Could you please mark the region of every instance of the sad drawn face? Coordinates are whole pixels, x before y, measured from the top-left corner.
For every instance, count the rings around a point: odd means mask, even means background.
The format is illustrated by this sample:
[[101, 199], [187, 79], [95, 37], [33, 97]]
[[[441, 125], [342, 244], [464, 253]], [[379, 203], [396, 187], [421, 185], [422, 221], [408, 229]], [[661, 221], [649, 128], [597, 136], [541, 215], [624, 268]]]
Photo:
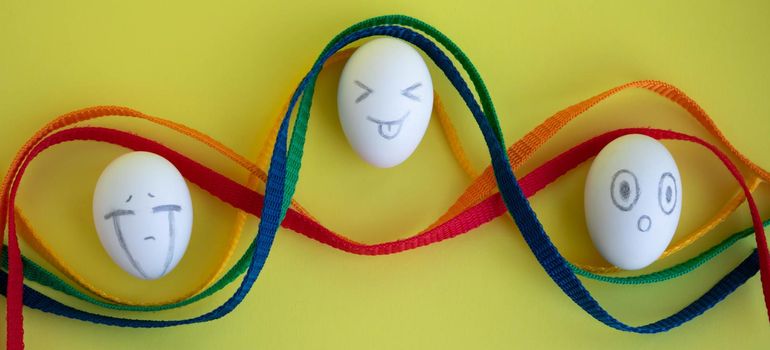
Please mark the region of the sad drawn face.
[[192, 207], [188, 190], [184, 180], [171, 163], [156, 155], [145, 152], [133, 152], [117, 158], [102, 173], [95, 190], [93, 208], [94, 220], [101, 242], [113, 260], [126, 271], [142, 279], [156, 279], [163, 276], [172, 270], [180, 260], [188, 244], [192, 223]]
[[340, 79], [338, 91], [338, 109], [343, 130], [351, 146], [364, 160], [378, 167], [391, 167], [401, 163], [411, 155], [421, 140], [427, 127], [432, 109], [433, 97], [432, 80], [422, 57], [410, 46], [401, 40], [390, 38], [377, 38], [363, 45], [353, 54], [345, 66]]
[[[111, 211], [104, 216], [104, 220], [111, 220], [113, 225], [115, 234], [121, 249], [128, 259], [132, 267], [139, 276], [145, 279], [154, 279], [166, 274], [174, 257], [175, 240], [176, 236], [175, 227], [176, 226], [174, 213], [182, 210], [181, 206], [174, 204], [166, 204], [152, 207], [150, 211], [144, 210], [118, 209]], [[126, 207], [147, 207], [149, 203], [135, 206], [130, 203], [134, 196], [130, 194], [126, 202]], [[156, 197], [148, 191], [147, 196], [151, 198]]]
[[586, 181], [585, 196], [586, 221], [593, 241], [599, 251], [608, 261], [621, 268], [631, 270], [643, 268], [656, 260], [669, 244], [678, 224], [682, 204], [681, 183], [678, 168], [670, 154], [664, 146], [654, 139], [641, 135], [628, 135], [619, 138], [609, 144], [598, 154], [591, 167]]

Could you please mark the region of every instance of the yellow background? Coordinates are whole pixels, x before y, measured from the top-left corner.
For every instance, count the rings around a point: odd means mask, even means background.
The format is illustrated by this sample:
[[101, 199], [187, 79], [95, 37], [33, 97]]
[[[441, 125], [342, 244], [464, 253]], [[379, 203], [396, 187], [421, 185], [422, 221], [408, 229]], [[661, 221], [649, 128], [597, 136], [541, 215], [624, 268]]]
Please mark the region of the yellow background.
[[[724, 2], [647, 2], [643, 7], [627, 2], [543, 2], [521, 3], [473, 1], [466, 4], [437, 0], [383, 1], [240, 1], [200, 3], [189, 1], [0, 1], [0, 164], [4, 169], [25, 139], [54, 116], [90, 105], [109, 104], [123, 105], [185, 124], [209, 134], [244, 155], [254, 156], [283, 100], [329, 39], [350, 24], [380, 14], [403, 13], [428, 21], [455, 41], [474, 61], [491, 90], [509, 144], [556, 111], [618, 84], [639, 79], [659, 79], [675, 84], [699, 101], [735, 145], [761, 166], [770, 169], [770, 67], [770, 7], [766, 1]], [[610, 348], [760, 348], [770, 343], [770, 334], [757, 276], [704, 316], [666, 334], [640, 335], [617, 332], [595, 321], [564, 296], [535, 261], [509, 217], [501, 218], [456, 239], [392, 256], [366, 257], [343, 253], [287, 230], [280, 230], [266, 267], [249, 295], [233, 313], [215, 322], [160, 330], [110, 328], [25, 309], [26, 344], [31, 349], [375, 348], [529, 348], [533, 347]], [[390, 170], [376, 170], [357, 158], [345, 141], [336, 117], [336, 82], [341, 66], [326, 70], [319, 83], [296, 198], [327, 226], [356, 240], [375, 242], [407, 237], [436, 219], [470, 182], [456, 164], [435, 119], [416, 153], [405, 164]], [[43, 235], [63, 258], [93, 283], [119, 296], [148, 301], [181, 294], [196, 284], [222, 254], [235, 211], [193, 187], [196, 222], [188, 252], [171, 276], [151, 283], [136, 280], [113, 264], [100, 246], [91, 222], [91, 192], [102, 167], [125, 150], [109, 145], [79, 142], [56, 147], [35, 161], [21, 187], [20, 202]], [[586, 280], [587, 287], [616, 317], [636, 325], [665, 317], [698, 296], [748, 253], [755, 243], [750, 237], [693, 274], [657, 285], [615, 286]], [[705, 135], [704, 131], [678, 107], [647, 92], [627, 92], [604, 103], [567, 128], [528, 163], [525, 171], [591, 135], [619, 127], [652, 126]], [[531, 202], [558, 247], [574, 262], [601, 262], [583, 226], [582, 191], [587, 163], [537, 195]], [[696, 146], [666, 142], [680, 166], [684, 184], [684, 207], [678, 237], [695, 228], [720, 207], [737, 187], [715, 158]], [[159, 140], [242, 182], [246, 174], [204, 147], [145, 122], [112, 118], [87, 124], [119, 127]], [[482, 141], [471, 117], [444, 78], [432, 67], [435, 81], [477, 169], [489, 163]], [[658, 269], [693, 256], [729, 234], [750, 224], [745, 207], [700, 243], [650, 268]], [[184, 308], [151, 315], [107, 312], [112, 315], [175, 319], [204, 313], [219, 305], [234, 289], [233, 285], [213, 297]], [[763, 217], [770, 215], [770, 192], [763, 188], [757, 194]], [[102, 311], [57, 293], [45, 291], [60, 300], [92, 311]], [[257, 221], [252, 219], [244, 236], [252, 239]], [[40, 259], [24, 246], [24, 254]]]

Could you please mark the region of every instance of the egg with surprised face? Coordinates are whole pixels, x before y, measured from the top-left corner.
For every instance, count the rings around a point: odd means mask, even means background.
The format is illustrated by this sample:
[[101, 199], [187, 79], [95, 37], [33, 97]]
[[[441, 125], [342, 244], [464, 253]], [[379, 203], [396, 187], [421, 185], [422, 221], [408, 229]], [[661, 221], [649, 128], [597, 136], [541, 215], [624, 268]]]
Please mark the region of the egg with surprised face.
[[105, 169], [97, 182], [93, 199], [93, 218], [100, 241], [108, 254], [123, 270], [141, 279], [157, 279], [169, 273], [178, 263], [186, 250], [191, 232], [193, 215], [190, 194], [184, 179], [176, 168], [164, 158], [152, 153], [144, 152], [133, 152], [121, 156], [112, 161]]
[[358, 48], [345, 65], [339, 81], [338, 94], [338, 108], [341, 125], [347, 139], [354, 150], [367, 162], [377, 167], [386, 168], [395, 166], [406, 160], [414, 151], [420, 142], [426, 130], [431, 116], [433, 100], [433, 89], [431, 77], [424, 61], [418, 52], [407, 43], [398, 39], [386, 37], [374, 39]]
[[633, 134], [620, 137], [606, 145], [596, 157], [591, 166], [586, 180], [584, 201], [586, 221], [591, 238], [597, 249], [606, 260], [621, 269], [632, 270], [644, 268], [659, 258], [671, 241], [678, 225], [682, 206], [682, 185], [678, 168], [673, 158], [664, 145], [652, 138], [644, 135]]

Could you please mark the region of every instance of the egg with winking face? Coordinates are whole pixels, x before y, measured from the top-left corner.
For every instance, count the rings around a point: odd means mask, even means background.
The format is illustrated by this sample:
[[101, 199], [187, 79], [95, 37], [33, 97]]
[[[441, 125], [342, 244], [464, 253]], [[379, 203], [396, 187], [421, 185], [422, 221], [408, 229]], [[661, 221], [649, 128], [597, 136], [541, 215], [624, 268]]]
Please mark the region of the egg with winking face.
[[432, 80], [425, 62], [420, 54], [407, 43], [399, 39], [385, 37], [371, 40], [357, 49], [344, 66], [339, 82], [337, 103], [341, 125], [348, 141], [357, 154], [367, 162], [381, 168], [393, 167], [405, 161], [416, 149], [423, 137], [431, 116], [433, 101], [433, 91]]

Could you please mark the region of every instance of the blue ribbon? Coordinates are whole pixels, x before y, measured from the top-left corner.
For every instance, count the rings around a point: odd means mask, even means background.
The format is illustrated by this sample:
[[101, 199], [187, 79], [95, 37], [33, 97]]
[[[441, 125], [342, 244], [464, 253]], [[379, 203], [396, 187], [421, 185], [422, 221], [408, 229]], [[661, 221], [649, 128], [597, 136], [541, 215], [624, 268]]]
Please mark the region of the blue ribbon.
[[[550, 240], [522, 191], [509, 164], [502, 139], [497, 136], [466, 83], [449, 58], [430, 40], [418, 33], [405, 27], [384, 25], [360, 30], [348, 35], [328, 48], [316, 61], [310, 71], [303, 79], [292, 96], [289, 107], [282, 121], [273, 150], [266, 187], [262, 217], [256, 238], [256, 248], [245, 276], [235, 293], [224, 304], [209, 312], [197, 317], [179, 320], [145, 320], [111, 317], [79, 310], [68, 306], [46, 296], [25, 285], [24, 290], [24, 302], [28, 307], [71, 318], [112, 326], [149, 328], [166, 327], [210, 321], [224, 316], [238, 306], [254, 284], [267, 259], [278, 228], [286, 212], [285, 204], [292, 198], [283, 198], [286, 179], [288, 125], [292, 113], [301, 94], [314, 91], [316, 77], [329, 57], [352, 42], [371, 36], [382, 35], [403, 39], [422, 49], [444, 73], [462, 97], [478, 124], [488, 147], [496, 180], [507, 208], [537, 260], [557, 285], [577, 304], [596, 319], [611, 327], [624, 331], [643, 333], [663, 332], [680, 325], [698, 316], [715, 305], [758, 272], [758, 260], [756, 250], [704, 294], [683, 309], [668, 317], [647, 325], [636, 327], [625, 324], [612, 317], [590, 294], [569, 267], [567, 262]], [[7, 275], [4, 271], [0, 276], [0, 285], [4, 295], [7, 285]], [[301, 161], [303, 144], [299, 143], [299, 157], [291, 161]]]

